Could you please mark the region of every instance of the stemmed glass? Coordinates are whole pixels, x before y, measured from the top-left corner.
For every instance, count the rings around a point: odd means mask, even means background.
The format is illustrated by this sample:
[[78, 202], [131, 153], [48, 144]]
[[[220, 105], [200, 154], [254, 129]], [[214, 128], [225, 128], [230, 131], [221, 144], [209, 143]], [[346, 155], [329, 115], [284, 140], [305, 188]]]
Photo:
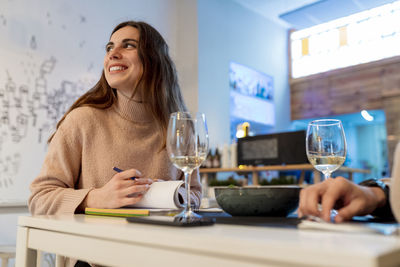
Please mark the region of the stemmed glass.
[[340, 120], [332, 119], [322, 119], [320, 120], [316, 120], [309, 123], [306, 136], [306, 151], [308, 159], [315, 169], [323, 173], [325, 180], [329, 178], [333, 172], [337, 170], [345, 162], [347, 146], [346, 144], [346, 140], [342, 124]]
[[205, 115], [202, 113], [198, 113], [192, 114], [188, 112], [175, 112], [170, 115], [170, 118], [167, 133], [167, 140], [166, 144], [169, 157], [171, 161], [175, 166], [183, 171], [185, 177], [186, 199], [184, 209], [177, 217], [185, 220], [190, 221], [196, 218], [201, 218], [201, 216], [192, 211], [190, 200], [190, 185], [191, 175], [194, 169], [200, 166], [207, 156], [209, 141], [208, 136], [208, 132]]

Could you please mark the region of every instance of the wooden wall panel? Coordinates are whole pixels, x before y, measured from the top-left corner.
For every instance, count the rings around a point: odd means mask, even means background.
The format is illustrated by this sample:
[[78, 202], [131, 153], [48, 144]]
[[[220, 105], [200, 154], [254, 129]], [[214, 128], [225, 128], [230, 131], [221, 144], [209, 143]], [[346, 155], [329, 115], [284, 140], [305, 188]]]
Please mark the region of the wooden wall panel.
[[382, 96], [384, 97], [388, 97], [398, 95], [400, 95], [400, 63], [396, 64], [392, 64], [384, 68], [383, 78], [382, 80], [383, 84], [382, 91]]
[[330, 98], [329, 93], [329, 85], [326, 81], [322, 80], [317, 80], [310, 83], [298, 84], [297, 83], [296, 88], [291, 95], [291, 103], [292, 111], [296, 109], [297, 113], [292, 113], [292, 120], [294, 115], [296, 119], [306, 118], [310, 118], [320, 116], [320, 114], [325, 114], [322, 116], [327, 116], [331, 114], [331, 107], [330, 102], [324, 100]]

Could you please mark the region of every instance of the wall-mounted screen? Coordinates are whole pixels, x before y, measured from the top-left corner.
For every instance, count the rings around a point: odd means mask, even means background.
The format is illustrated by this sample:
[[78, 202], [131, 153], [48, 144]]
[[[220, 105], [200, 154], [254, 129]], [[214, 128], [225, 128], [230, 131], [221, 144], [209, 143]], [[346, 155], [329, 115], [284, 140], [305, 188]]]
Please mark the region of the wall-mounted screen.
[[266, 132], [270, 127], [275, 125], [275, 115], [274, 96], [273, 77], [243, 65], [231, 61], [229, 68], [230, 100], [230, 118], [231, 138], [235, 139], [238, 124], [245, 122], [249, 122], [251, 126], [251, 131], [255, 134], [261, 134]]

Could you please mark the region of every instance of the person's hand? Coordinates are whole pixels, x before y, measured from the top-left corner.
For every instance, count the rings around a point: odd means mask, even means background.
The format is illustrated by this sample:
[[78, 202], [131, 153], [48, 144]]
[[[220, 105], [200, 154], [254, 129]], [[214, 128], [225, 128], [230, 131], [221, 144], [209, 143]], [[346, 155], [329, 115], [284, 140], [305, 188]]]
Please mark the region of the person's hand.
[[[85, 200], [85, 207], [102, 208], [117, 208], [129, 205], [132, 205], [140, 201], [143, 196], [147, 191], [150, 187], [154, 180], [147, 178], [142, 178], [142, 174], [138, 170], [134, 169], [129, 169], [116, 174], [112, 177], [110, 181], [101, 188], [95, 189], [89, 192]], [[136, 177], [136, 179], [132, 181], [131, 177]]]
[[[320, 217], [326, 221], [330, 222], [330, 213], [333, 208], [337, 209], [337, 214], [335, 218], [335, 222], [342, 222], [346, 220], [350, 220], [353, 216], [370, 214], [372, 212], [377, 208], [383, 206], [386, 201], [384, 192], [380, 188], [372, 187], [359, 186], [342, 177], [338, 177], [336, 178], [330, 178], [321, 183], [313, 185], [301, 190], [300, 195], [300, 199], [298, 212], [298, 216], [301, 217], [304, 215], [312, 215]], [[320, 202], [321, 203], [322, 211], [317, 207]]]

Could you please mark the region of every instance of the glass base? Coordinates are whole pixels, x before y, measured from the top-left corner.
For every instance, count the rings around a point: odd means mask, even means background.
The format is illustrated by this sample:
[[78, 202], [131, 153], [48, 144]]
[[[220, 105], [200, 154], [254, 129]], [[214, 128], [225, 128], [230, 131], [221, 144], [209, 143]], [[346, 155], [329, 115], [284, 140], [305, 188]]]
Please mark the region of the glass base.
[[183, 210], [183, 211], [175, 216], [176, 219], [177, 217], [180, 221], [185, 222], [190, 222], [198, 220], [198, 219], [202, 218], [202, 216], [196, 213], [191, 210]]

